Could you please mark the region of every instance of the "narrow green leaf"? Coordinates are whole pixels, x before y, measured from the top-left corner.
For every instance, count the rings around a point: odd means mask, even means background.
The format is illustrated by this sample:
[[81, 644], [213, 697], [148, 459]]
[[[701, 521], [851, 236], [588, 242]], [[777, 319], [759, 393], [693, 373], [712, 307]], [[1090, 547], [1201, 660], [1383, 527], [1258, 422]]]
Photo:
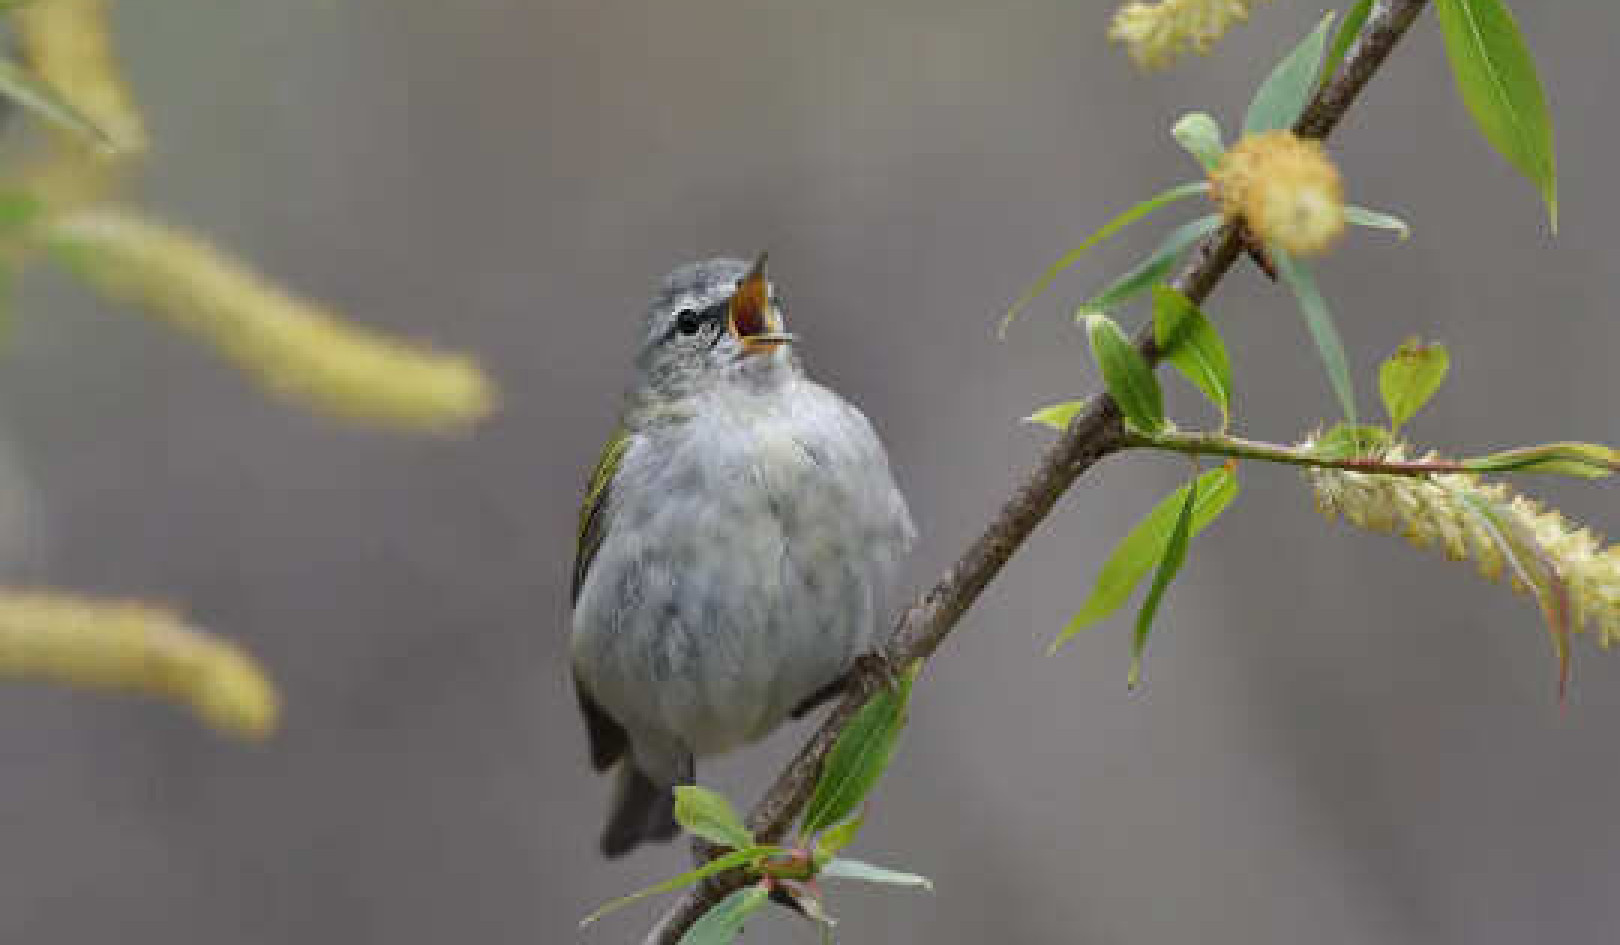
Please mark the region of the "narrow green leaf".
[[655, 885], [609, 902], [579, 922], [584, 927], [629, 904], [651, 896], [678, 890], [708, 877], [736, 868], [752, 865], [765, 856], [789, 852], [782, 847], [762, 845], [736, 851], [713, 859], [700, 867], [678, 875]]
[[1392, 431], [1397, 431], [1428, 402], [1443, 383], [1449, 370], [1449, 355], [1443, 344], [1435, 343], [1426, 345], [1414, 336], [1405, 342], [1380, 366], [1379, 377], [1380, 394], [1390, 419]]
[[15, 260], [0, 262], [0, 351], [3, 351], [9, 341], [14, 321], [14, 312], [16, 279], [20, 264]]
[[1225, 151], [1220, 128], [1215, 119], [1205, 112], [1193, 112], [1182, 116], [1172, 128], [1172, 135], [1179, 144], [1196, 158], [1206, 170], [1212, 171], [1218, 166]]
[[0, 58], [0, 93], [10, 98], [26, 109], [57, 126], [89, 137], [101, 147], [110, 151], [114, 149], [114, 143], [106, 133], [75, 108], [53, 88], [27, 73], [14, 62]]
[[1330, 45], [1323, 71], [1323, 83], [1330, 81], [1337, 73], [1353, 43], [1367, 20], [1372, 8], [1373, 0], [1359, 0], [1346, 14], [1335, 34], [1333, 41]]
[[1140, 683], [1143, 656], [1153, 620], [1161, 603], [1165, 590], [1184, 564], [1189, 541], [1192, 518], [1197, 502], [1197, 479], [1188, 484], [1186, 497], [1177, 516], [1174, 527], [1159, 559], [1152, 584], [1138, 613], [1133, 640], [1132, 658], [1127, 685], [1133, 689]]
[[933, 886], [930, 880], [920, 875], [894, 870], [857, 860], [842, 858], [838, 858], [830, 861], [821, 869], [820, 876], [853, 879], [873, 883], [916, 887], [932, 891]]
[[845, 848], [854, 840], [864, 825], [866, 814], [865, 808], [861, 808], [854, 816], [823, 831], [817, 840], [812, 858], [818, 870]]
[[770, 890], [762, 884], [756, 884], [733, 892], [719, 902], [694, 923], [680, 939], [678, 945], [728, 945], [735, 940], [747, 918], [769, 901]]
[[1073, 400], [1052, 405], [1040, 409], [1025, 418], [1024, 422], [1047, 426], [1059, 432], [1066, 431], [1073, 418], [1083, 410], [1087, 404], [1087, 400]]
[[728, 800], [721, 794], [696, 785], [682, 785], [674, 788], [675, 800], [674, 817], [688, 832], [718, 845], [736, 849], [744, 849], [754, 845], [754, 839]]
[[1358, 423], [1353, 384], [1343, 344], [1326, 303], [1317, 286], [1313, 275], [1306, 265], [1297, 261], [1281, 247], [1273, 244], [1269, 248], [1281, 276], [1295, 294], [1334, 391], [1349, 423]]
[[1480, 472], [1554, 473], [1592, 479], [1605, 478], [1620, 471], [1620, 450], [1599, 444], [1571, 442], [1561, 442], [1500, 452], [1463, 461], [1469, 469]]
[[1113, 321], [1104, 314], [1092, 313], [1087, 318], [1087, 331], [1094, 356], [1099, 366], [1109, 392], [1120, 406], [1127, 420], [1138, 429], [1148, 433], [1159, 432], [1165, 423], [1162, 393], [1151, 368], [1141, 354]]
[[1315, 87], [1323, 66], [1329, 29], [1335, 17], [1334, 12], [1328, 12], [1315, 29], [1281, 60], [1255, 93], [1245, 117], [1244, 135], [1272, 130], [1290, 128], [1300, 116]]
[[[1127, 600], [1138, 583], [1160, 559], [1174, 529], [1177, 518], [1191, 488], [1190, 483], [1163, 499], [1118, 543], [1098, 574], [1092, 593], [1050, 648], [1053, 653], [1084, 628], [1114, 612]], [[1197, 496], [1189, 531], [1191, 535], [1197, 535], [1232, 502], [1238, 493], [1238, 480], [1231, 471], [1221, 468], [1204, 473], [1196, 480]]]
[[1553, 643], [1558, 666], [1558, 694], [1561, 704], [1566, 696], [1570, 670], [1571, 605], [1568, 583], [1543, 548], [1533, 532], [1522, 526], [1498, 504], [1466, 489], [1452, 489], [1453, 495], [1458, 497], [1481, 522], [1523, 585], [1532, 592], [1542, 613]]
[[792, 900], [794, 905], [803, 916], [819, 926], [820, 940], [824, 945], [833, 945], [832, 931], [838, 920], [826, 911], [825, 904], [819, 896], [819, 890], [799, 882], [781, 882], [776, 888], [787, 894]]
[[1108, 222], [1104, 226], [1056, 261], [1020, 296], [1004, 315], [998, 333], [1003, 336], [1015, 317], [1032, 301], [1037, 297], [1063, 272], [1075, 264], [1092, 248], [1134, 222], [1163, 207], [1180, 200], [1206, 193], [1209, 186], [1207, 182], [1200, 181], [1181, 184], [1134, 205]]
[[1081, 306], [1076, 319], [1081, 319], [1093, 312], [1104, 312], [1134, 297], [1160, 281], [1170, 272], [1180, 255], [1200, 239], [1219, 229], [1225, 222], [1220, 214], [1211, 214], [1186, 223], [1171, 232], [1148, 257]]
[[1157, 286], [1153, 288], [1155, 339], [1161, 355], [1203, 392], [1221, 412], [1223, 425], [1230, 419], [1231, 371], [1226, 347], [1215, 328], [1192, 301], [1182, 293], [1168, 286]]
[[1395, 216], [1353, 205], [1346, 205], [1345, 210], [1345, 219], [1348, 223], [1364, 227], [1383, 229], [1396, 232], [1400, 239], [1405, 240], [1410, 236], [1410, 227], [1402, 220]]
[[900, 732], [906, 721], [906, 707], [918, 667], [914, 664], [902, 676], [895, 687], [881, 689], [860, 710], [841, 734], [824, 762], [822, 772], [801, 822], [801, 832], [809, 835], [843, 821], [858, 807], [875, 785], [892, 760]]
[[1557, 232], [1558, 199], [1552, 122], [1533, 56], [1524, 42], [1513, 15], [1501, 0], [1439, 0], [1436, 7], [1458, 92], [1484, 137], [1537, 187], [1547, 204], [1551, 230]]

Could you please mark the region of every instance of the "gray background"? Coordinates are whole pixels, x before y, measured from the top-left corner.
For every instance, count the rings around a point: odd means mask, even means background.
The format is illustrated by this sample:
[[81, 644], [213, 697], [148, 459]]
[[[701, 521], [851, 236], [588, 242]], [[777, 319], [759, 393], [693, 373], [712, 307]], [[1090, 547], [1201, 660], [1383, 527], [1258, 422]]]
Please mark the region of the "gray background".
[[[503, 387], [503, 411], [472, 437], [429, 442], [346, 428], [269, 404], [205, 351], [50, 274], [31, 276], [0, 375], [6, 448], [10, 579], [169, 600], [263, 656], [288, 701], [283, 732], [258, 749], [225, 741], [169, 707], [32, 688], [0, 687], [1, 941], [35, 943], [566, 942], [593, 905], [681, 868], [679, 848], [607, 864], [593, 850], [606, 787], [588, 771], [565, 671], [566, 578], [578, 488], [614, 416], [640, 308], [663, 270], [694, 256], [768, 248], [813, 370], [865, 407], [885, 436], [924, 533], [907, 586], [930, 582], [986, 519], [1047, 438], [1016, 419], [1096, 382], [1065, 307], [1144, 250], [1159, 222], [1098, 251], [998, 345], [993, 318], [1046, 262], [1133, 199], [1196, 173], [1166, 131], [1185, 108], [1234, 117], [1277, 54], [1318, 16], [1317, 4], [1270, 4], [1208, 59], [1145, 79], [1102, 39], [1109, 4], [892, 0], [863, 4], [292, 0], [275, 4], [127, 3], [118, 10], [124, 53], [157, 142], [141, 199], [365, 323], [479, 354]], [[1251, 468], [1240, 505], [1199, 541], [1156, 629], [1145, 691], [1127, 694], [1128, 616], [1086, 634], [1056, 659], [1042, 655], [1117, 537], [1186, 471], [1168, 458], [1111, 459], [1076, 490], [988, 593], [931, 667], [859, 853], [932, 875], [935, 895], [837, 889], [846, 942], [1606, 943], [1620, 919], [1615, 710], [1620, 708], [1620, 663], [1580, 639], [1569, 711], [1556, 708], [1550, 649], [1530, 602], [1394, 540], [1323, 525], [1294, 474]], [[1334, 143], [1355, 199], [1413, 220], [1411, 241], [1354, 233], [1323, 270], [1370, 407], [1376, 361], [1413, 330], [1451, 343], [1455, 379], [1412, 432], [1454, 451], [1616, 434], [1615, 134], [1611, 117], [1620, 6], [1517, 3], [1559, 117], [1564, 229], [1550, 241], [1532, 190], [1480, 144], [1451, 89], [1434, 23], [1422, 22]], [[1291, 302], [1247, 268], [1210, 305], [1236, 355], [1243, 431], [1286, 439], [1332, 414], [1333, 404]], [[742, 802], [752, 798], [802, 729], [704, 771]], [[1612, 487], [1536, 482], [1533, 487], [1599, 527], [1617, 525]], [[631, 910], [585, 933], [588, 943], [636, 939], [652, 912]], [[749, 930], [753, 941], [814, 942], [810, 929], [774, 916]], [[1205, 409], [1176, 382], [1172, 405], [1191, 422]]]

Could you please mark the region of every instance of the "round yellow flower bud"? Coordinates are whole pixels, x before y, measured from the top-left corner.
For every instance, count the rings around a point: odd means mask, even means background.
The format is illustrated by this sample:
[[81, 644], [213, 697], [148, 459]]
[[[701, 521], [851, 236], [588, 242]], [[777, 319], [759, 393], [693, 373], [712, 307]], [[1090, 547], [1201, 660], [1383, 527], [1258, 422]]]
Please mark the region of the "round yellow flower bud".
[[1213, 195], [1229, 220], [1242, 219], [1253, 233], [1267, 243], [1274, 243], [1292, 254], [1305, 256], [1323, 253], [1346, 227], [1341, 177], [1319, 142], [1301, 138], [1286, 129], [1245, 136], [1225, 154], [1220, 164], [1211, 174]]

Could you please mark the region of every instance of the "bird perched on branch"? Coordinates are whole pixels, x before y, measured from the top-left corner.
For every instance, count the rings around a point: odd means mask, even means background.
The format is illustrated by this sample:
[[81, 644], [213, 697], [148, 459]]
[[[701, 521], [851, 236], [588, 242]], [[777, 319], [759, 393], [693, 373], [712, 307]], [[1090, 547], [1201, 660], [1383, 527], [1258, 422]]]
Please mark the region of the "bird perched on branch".
[[572, 661], [575, 685], [596, 769], [617, 768], [611, 811], [600, 845], [607, 856], [619, 856], [646, 842], [675, 836], [672, 787], [694, 780], [694, 756], [720, 753], [764, 737], [791, 714], [796, 717], [835, 693], [857, 657], [871, 649], [901, 558], [913, 541], [914, 529], [880, 442], [862, 412], [805, 376], [761, 256], [753, 264], [721, 258], [680, 267], [666, 278], [647, 316], [625, 412], [591, 478], [581, 515], [573, 580]]

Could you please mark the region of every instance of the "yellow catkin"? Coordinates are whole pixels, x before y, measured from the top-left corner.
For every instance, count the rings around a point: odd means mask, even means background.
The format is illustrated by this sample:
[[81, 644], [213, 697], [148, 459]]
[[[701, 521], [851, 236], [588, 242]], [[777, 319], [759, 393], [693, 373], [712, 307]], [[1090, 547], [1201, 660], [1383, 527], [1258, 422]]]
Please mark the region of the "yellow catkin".
[[1139, 66], [1149, 69], [1163, 67], [1188, 50], [1204, 53], [1234, 24], [1248, 18], [1254, 0], [1161, 0], [1155, 3], [1139, 2], [1127, 3], [1117, 10], [1110, 27], [1108, 38], [1123, 45]]
[[1342, 179], [1320, 142], [1301, 138], [1284, 129], [1245, 136], [1228, 151], [1211, 175], [1212, 193], [1228, 220], [1242, 219], [1255, 235], [1294, 254], [1304, 256], [1320, 254], [1330, 247], [1346, 227]]
[[[1507, 576], [1517, 591], [1526, 589], [1510, 567], [1490, 528], [1458, 497], [1464, 493], [1499, 509], [1519, 534], [1533, 536], [1544, 558], [1562, 577], [1569, 587], [1571, 628], [1580, 632], [1592, 627], [1604, 648], [1620, 639], [1620, 545], [1603, 546], [1601, 538], [1565, 519], [1561, 514], [1513, 492], [1502, 482], [1487, 482], [1472, 474], [1438, 474], [1427, 478], [1358, 473], [1340, 470], [1312, 469], [1306, 473], [1313, 487], [1318, 509], [1330, 518], [1338, 516], [1361, 528], [1401, 535], [1419, 547], [1437, 547], [1452, 560], [1474, 562], [1482, 575], [1495, 581]], [[1392, 460], [1406, 459], [1407, 448], [1396, 444], [1385, 457]], [[1440, 458], [1430, 453], [1426, 462]]]
[[275, 690], [251, 659], [233, 644], [195, 631], [168, 609], [132, 601], [97, 601], [63, 594], [0, 589], [0, 679], [48, 681], [82, 688], [142, 693], [188, 706], [210, 725], [239, 737], [260, 739], [275, 728], [279, 706]]
[[64, 214], [51, 223], [51, 243], [91, 284], [114, 299], [136, 305], [161, 320], [205, 341], [275, 394], [320, 414], [376, 426], [421, 430], [463, 429], [492, 410], [493, 391], [486, 377], [470, 359], [438, 353], [347, 324], [320, 307], [291, 296], [198, 238], [116, 209], [100, 208]]
[[147, 138], [143, 119], [117, 65], [105, 0], [34, 0], [13, 11], [22, 53], [34, 72], [103, 132], [120, 155], [134, 155], [145, 151]]

